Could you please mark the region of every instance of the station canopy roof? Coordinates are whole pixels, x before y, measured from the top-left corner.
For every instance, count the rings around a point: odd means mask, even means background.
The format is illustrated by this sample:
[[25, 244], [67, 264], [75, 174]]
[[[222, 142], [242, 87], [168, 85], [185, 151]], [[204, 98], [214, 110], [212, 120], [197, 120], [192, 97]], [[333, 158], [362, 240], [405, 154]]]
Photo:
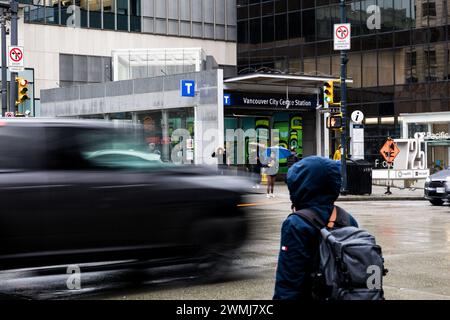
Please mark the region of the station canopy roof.
[[[249, 90], [266, 87], [270, 91], [285, 91], [288, 86], [290, 90], [302, 92], [310, 92], [315, 91], [323, 86], [324, 82], [333, 80], [337, 82], [341, 78], [330, 76], [317, 76], [301, 74], [275, 73], [257, 72], [237, 76], [230, 78], [224, 80], [225, 88], [227, 90]], [[352, 84], [353, 80], [350, 79], [345, 82]]]

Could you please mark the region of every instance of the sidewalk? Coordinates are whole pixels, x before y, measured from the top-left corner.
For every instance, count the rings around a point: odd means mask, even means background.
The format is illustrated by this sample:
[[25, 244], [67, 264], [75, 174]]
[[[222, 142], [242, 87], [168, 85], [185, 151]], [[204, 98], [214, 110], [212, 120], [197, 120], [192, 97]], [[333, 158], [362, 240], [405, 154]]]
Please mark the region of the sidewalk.
[[[338, 201], [396, 201], [400, 200], [407, 201], [425, 200], [424, 195], [424, 189], [407, 189], [391, 188], [392, 195], [385, 195], [386, 187], [380, 186], [373, 186], [372, 191], [372, 195], [354, 195], [340, 196]], [[275, 193], [282, 196], [281, 198], [288, 197], [289, 192], [285, 183], [279, 182], [275, 186]], [[262, 186], [261, 191], [265, 190], [265, 186]]]

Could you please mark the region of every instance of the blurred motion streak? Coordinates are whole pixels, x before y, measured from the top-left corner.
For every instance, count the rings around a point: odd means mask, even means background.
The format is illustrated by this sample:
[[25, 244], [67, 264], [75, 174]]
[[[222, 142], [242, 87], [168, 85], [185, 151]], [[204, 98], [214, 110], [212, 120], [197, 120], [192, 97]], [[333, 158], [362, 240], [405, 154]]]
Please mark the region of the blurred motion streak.
[[2, 204], [2, 211], [0, 215], [0, 270], [124, 260], [131, 259], [157, 265], [175, 265], [189, 262], [197, 263], [201, 270], [214, 270], [232, 256], [232, 252], [242, 246], [247, 237], [249, 226], [246, 213], [243, 209], [244, 197], [251, 187], [251, 182], [244, 176], [217, 175], [217, 170], [208, 167], [175, 165], [161, 161], [160, 155], [150, 152], [141, 127], [124, 125], [119, 128], [108, 122], [98, 121], [27, 119], [13, 119], [0, 122], [0, 197]]

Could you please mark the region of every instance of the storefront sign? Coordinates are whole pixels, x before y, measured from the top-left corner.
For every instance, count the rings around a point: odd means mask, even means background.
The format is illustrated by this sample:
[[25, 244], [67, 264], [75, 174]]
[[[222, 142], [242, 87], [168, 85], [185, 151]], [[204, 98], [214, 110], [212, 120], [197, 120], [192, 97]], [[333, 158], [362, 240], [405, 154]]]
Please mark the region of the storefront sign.
[[430, 175], [430, 171], [426, 169], [422, 170], [374, 170], [372, 175], [373, 179], [384, 180], [390, 179], [393, 180], [410, 180], [425, 179]]
[[260, 107], [267, 108], [274, 108], [282, 110], [303, 109], [311, 109], [316, 108], [317, 103], [316, 96], [290, 95], [287, 98], [286, 95], [281, 94], [265, 95], [255, 95], [234, 93], [224, 95], [229, 99], [224, 104], [228, 106], [245, 107], [249, 107], [256, 108]]
[[449, 140], [450, 138], [450, 134], [445, 132], [434, 133], [430, 132], [422, 132], [418, 134], [420, 134], [423, 135], [425, 140]]

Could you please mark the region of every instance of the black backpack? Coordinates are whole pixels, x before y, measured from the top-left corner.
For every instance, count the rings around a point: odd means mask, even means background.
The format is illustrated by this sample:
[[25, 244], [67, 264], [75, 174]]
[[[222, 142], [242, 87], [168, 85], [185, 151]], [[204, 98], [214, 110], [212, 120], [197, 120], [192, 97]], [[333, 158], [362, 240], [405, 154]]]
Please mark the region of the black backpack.
[[364, 230], [351, 226], [349, 214], [341, 208], [335, 207], [329, 221], [325, 223], [317, 213], [309, 209], [304, 209], [294, 213], [307, 221], [319, 231], [321, 235], [320, 244], [317, 252], [311, 277], [312, 283], [312, 299], [317, 300], [384, 300], [384, 292], [382, 288], [382, 278], [386, 275], [387, 271], [384, 266], [381, 247], [377, 245], [374, 237]]

